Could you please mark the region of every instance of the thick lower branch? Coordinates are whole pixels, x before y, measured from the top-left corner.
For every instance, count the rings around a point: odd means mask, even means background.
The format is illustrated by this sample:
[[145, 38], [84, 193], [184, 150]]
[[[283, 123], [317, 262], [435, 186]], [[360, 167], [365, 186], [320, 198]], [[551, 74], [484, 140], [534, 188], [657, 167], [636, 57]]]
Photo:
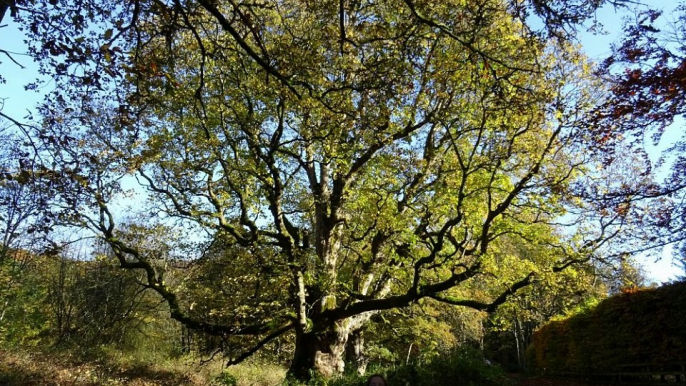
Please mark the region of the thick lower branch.
[[232, 359], [227, 362], [227, 366], [235, 365], [242, 362], [251, 356], [265, 345], [274, 339], [280, 336], [294, 328], [294, 326], [292, 323], [288, 323], [279, 329], [268, 335], [257, 343], [254, 347], [238, 356], [237, 358]]
[[[215, 336], [258, 335], [266, 333], [270, 328], [270, 324], [266, 323], [244, 326], [228, 326], [204, 322], [192, 318], [183, 312], [177, 298], [176, 294], [169, 290], [165, 284], [157, 276], [154, 267], [140, 257], [139, 251], [126, 245], [106, 231], [105, 240], [111, 247], [120, 264], [120, 268], [131, 269], [142, 269], [146, 274], [146, 280], [144, 286], [158, 293], [165, 301], [170, 309], [170, 314], [171, 318], [178, 321], [188, 328]], [[127, 255], [131, 255], [136, 259], [133, 262], [126, 259]]]
[[324, 311], [320, 316], [321, 319], [327, 319], [333, 321], [344, 319], [366, 312], [392, 309], [405, 307], [421, 299], [449, 289], [475, 276], [479, 271], [480, 265], [477, 263], [467, 270], [460, 273], [455, 273], [448, 279], [438, 283], [422, 286], [418, 288], [413, 287], [409, 289], [407, 293], [386, 298], [361, 301], [345, 307], [341, 307]]
[[463, 306], [490, 313], [495, 311], [497, 307], [505, 303], [508, 297], [515, 294], [519, 290], [533, 283], [533, 279], [535, 278], [535, 272], [532, 272], [521, 280], [509, 287], [494, 300], [490, 303], [486, 303], [465, 299], [457, 299], [449, 297], [441, 296], [437, 294], [432, 294], [428, 296], [433, 299], [441, 302], [457, 306]]

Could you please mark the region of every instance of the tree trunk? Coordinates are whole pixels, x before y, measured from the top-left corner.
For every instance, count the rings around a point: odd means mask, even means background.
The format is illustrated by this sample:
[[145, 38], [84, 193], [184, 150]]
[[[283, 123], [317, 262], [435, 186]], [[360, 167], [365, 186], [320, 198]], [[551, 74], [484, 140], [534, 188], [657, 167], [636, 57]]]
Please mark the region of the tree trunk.
[[309, 380], [314, 372], [325, 377], [344, 372], [345, 367], [346, 349], [349, 342], [359, 349], [359, 362], [353, 362], [357, 367], [357, 371], [364, 371], [366, 367], [366, 361], [362, 355], [363, 342], [361, 330], [365, 323], [369, 321], [374, 312], [369, 312], [339, 321], [327, 326], [315, 326], [307, 332], [299, 328], [296, 331], [296, 347], [293, 360], [289, 370], [290, 375], [299, 380]]
[[0, 323], [1, 325], [4, 319], [7, 308], [8, 308], [9, 300], [6, 300], [4, 303], [2, 311], [0, 314]]
[[289, 374], [299, 380], [309, 380], [314, 372], [324, 376], [329, 377], [337, 373], [342, 373], [345, 365], [344, 358], [345, 349], [348, 338], [348, 331], [341, 331], [333, 327], [321, 332], [296, 332], [296, 347], [293, 360], [289, 370]]
[[526, 345], [526, 337], [525, 337], [522, 323], [517, 316], [514, 320], [514, 333], [516, 345], [518, 365], [519, 369], [522, 370], [526, 368], [526, 357], [525, 353]]

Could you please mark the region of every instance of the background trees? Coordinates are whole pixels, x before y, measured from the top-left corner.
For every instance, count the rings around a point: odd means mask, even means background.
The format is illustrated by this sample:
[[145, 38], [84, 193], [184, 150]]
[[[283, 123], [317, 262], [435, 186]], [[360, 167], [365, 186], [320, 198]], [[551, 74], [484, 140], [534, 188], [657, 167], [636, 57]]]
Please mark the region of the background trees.
[[[22, 146], [22, 139], [7, 126], [0, 126], [0, 329], [11, 341], [13, 336], [20, 340], [29, 335], [34, 335], [41, 331], [42, 318], [35, 306], [45, 295], [44, 287], [38, 284], [42, 279], [40, 274], [31, 273], [42, 261], [36, 258], [35, 253], [49, 249], [50, 244], [46, 243], [45, 236], [51, 225], [51, 220], [42, 213], [46, 203], [44, 188], [40, 182], [33, 180], [31, 172], [35, 164], [33, 158]], [[31, 305], [24, 304], [27, 300]]]

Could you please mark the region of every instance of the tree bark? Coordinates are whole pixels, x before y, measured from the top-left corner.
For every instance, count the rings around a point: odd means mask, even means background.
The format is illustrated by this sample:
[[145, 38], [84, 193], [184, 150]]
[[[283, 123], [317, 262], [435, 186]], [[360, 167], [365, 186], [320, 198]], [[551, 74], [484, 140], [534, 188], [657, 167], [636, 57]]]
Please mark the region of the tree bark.
[[296, 329], [296, 347], [294, 357], [289, 370], [290, 375], [299, 380], [309, 380], [312, 375], [311, 370], [326, 377], [343, 372], [345, 368], [346, 350], [349, 344], [356, 346], [359, 350], [358, 362], [354, 362], [358, 372], [366, 370], [366, 361], [362, 355], [363, 341], [361, 332], [363, 327], [369, 320], [374, 313], [369, 312], [325, 325], [315, 326], [310, 330]]
[[321, 332], [296, 332], [296, 347], [294, 357], [289, 370], [289, 374], [299, 380], [309, 380], [313, 375], [311, 370], [326, 377], [329, 377], [337, 373], [342, 373], [345, 367], [344, 358], [345, 349], [349, 334], [345, 331], [338, 331], [333, 327]]

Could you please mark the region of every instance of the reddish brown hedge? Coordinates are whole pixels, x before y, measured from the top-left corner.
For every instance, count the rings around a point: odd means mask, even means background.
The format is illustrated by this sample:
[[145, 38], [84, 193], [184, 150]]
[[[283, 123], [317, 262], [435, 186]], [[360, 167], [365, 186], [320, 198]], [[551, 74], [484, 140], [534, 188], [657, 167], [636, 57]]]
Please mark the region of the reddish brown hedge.
[[665, 364], [679, 362], [686, 362], [686, 282], [679, 282], [656, 288], [626, 291], [619, 295], [607, 299], [591, 310], [564, 320], [551, 322], [545, 325], [534, 334], [533, 344], [528, 351], [529, 365], [538, 373], [559, 374], [568, 372], [579, 373], [595, 373], [611, 371], [619, 365], [634, 364]]

